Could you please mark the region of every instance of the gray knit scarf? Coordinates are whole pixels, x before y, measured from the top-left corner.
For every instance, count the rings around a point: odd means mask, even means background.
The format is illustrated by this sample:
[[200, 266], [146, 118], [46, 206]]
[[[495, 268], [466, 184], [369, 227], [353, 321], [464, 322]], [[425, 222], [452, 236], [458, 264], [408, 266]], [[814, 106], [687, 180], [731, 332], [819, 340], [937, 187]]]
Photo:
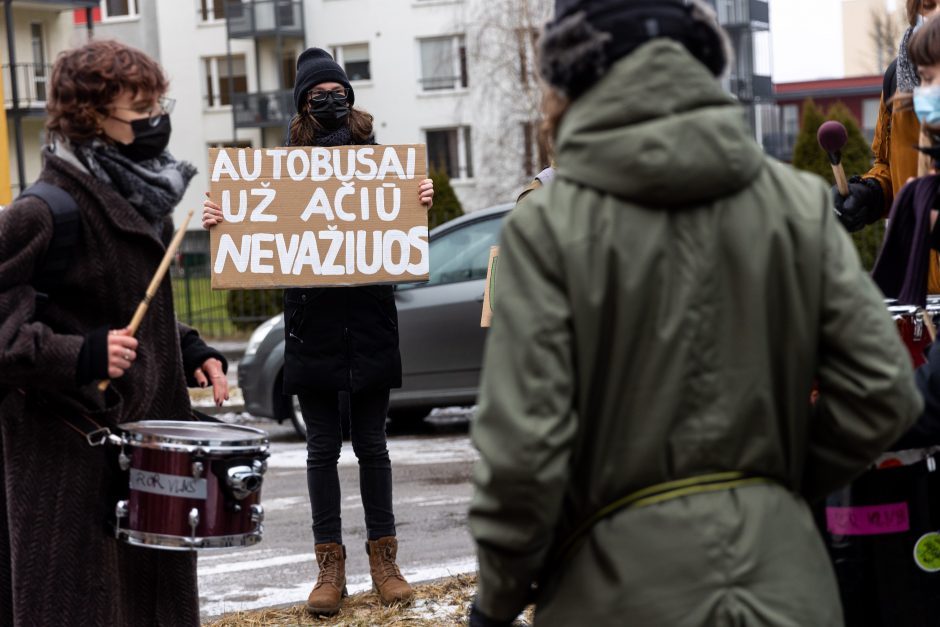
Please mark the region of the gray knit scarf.
[[900, 45], [897, 63], [897, 89], [899, 93], [911, 93], [915, 87], [920, 86], [920, 80], [915, 68], [910, 58], [908, 50], [909, 43], [911, 38], [917, 29], [916, 27], [909, 27], [903, 37]]
[[76, 155], [96, 179], [112, 187], [132, 205], [150, 224], [157, 225], [171, 212], [181, 200], [191, 180], [198, 170], [190, 162], [178, 161], [165, 151], [158, 157], [137, 163], [125, 157], [111, 144], [97, 139], [74, 148]]

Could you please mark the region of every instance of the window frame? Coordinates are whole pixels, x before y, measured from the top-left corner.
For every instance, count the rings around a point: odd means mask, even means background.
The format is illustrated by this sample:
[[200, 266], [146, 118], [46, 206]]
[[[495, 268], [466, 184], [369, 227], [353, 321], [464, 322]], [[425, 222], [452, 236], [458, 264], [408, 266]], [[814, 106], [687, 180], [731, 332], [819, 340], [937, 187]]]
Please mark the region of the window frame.
[[[443, 35], [417, 38], [417, 64], [420, 74], [418, 79], [419, 93], [428, 95], [461, 93], [469, 90], [469, 74], [466, 35], [462, 33]], [[452, 69], [452, 76], [444, 77], [453, 79], [454, 86], [430, 89], [425, 86], [429, 80], [442, 80], [424, 76], [422, 46], [424, 42], [449, 40], [451, 44], [454, 63]]]
[[368, 68], [368, 77], [364, 78], [354, 79], [350, 76], [349, 80], [352, 84], [365, 83], [373, 80], [372, 48], [369, 41], [340, 44], [335, 44], [330, 47], [336, 62], [343, 68], [348, 77], [350, 74], [346, 66], [345, 49], [351, 47], [358, 47], [363, 46], [366, 48]]
[[[471, 125], [462, 124], [462, 125], [439, 127], [432, 127], [423, 129], [426, 145], [430, 144], [427, 133], [442, 132], [455, 132], [457, 141], [457, 153], [456, 176], [452, 176], [450, 172], [446, 172], [451, 181], [463, 183], [473, 182], [474, 176]], [[428, 154], [428, 167], [432, 167], [430, 156]]]
[[[223, 103], [223, 95], [227, 96], [228, 76], [222, 76], [221, 71], [223, 64], [227, 72], [228, 56], [209, 55], [201, 57], [203, 76], [203, 85], [208, 91], [201, 96], [204, 104], [204, 110], [209, 111], [230, 110], [233, 102]], [[234, 67], [235, 59], [241, 58], [244, 65], [245, 92], [236, 91], [231, 95], [242, 94], [251, 94], [249, 80], [248, 55], [239, 53], [232, 55]], [[209, 91], [210, 82], [213, 91]]]
[[131, 21], [140, 19], [139, 2], [138, 0], [127, 0], [128, 8], [128, 13], [124, 15], [119, 15], [111, 16], [107, 10], [107, 0], [101, 0], [99, 4], [101, 19], [102, 23], [111, 22]]

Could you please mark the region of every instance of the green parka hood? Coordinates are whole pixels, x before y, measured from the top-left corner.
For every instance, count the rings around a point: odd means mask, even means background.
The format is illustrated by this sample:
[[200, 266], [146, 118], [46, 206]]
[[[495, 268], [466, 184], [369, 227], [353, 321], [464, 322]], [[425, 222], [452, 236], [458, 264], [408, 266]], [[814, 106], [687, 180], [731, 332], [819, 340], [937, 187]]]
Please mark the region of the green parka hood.
[[560, 125], [556, 139], [560, 176], [581, 184], [608, 192], [625, 200], [652, 207], [679, 208], [730, 195], [745, 188], [758, 176], [764, 161], [763, 152], [752, 136], [742, 108], [725, 92], [712, 74], [680, 44], [667, 39], [656, 39], [616, 63], [594, 87], [571, 104]]

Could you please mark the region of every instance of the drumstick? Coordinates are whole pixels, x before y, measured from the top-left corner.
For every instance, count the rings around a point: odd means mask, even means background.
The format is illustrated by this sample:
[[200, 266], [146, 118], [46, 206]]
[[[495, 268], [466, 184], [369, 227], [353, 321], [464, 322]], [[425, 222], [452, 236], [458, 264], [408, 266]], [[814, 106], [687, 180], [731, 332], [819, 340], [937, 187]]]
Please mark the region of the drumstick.
[[817, 134], [818, 143], [828, 154], [839, 193], [844, 197], [849, 196], [848, 183], [841, 161], [842, 157], [841, 150], [846, 145], [848, 138], [847, 129], [838, 121], [828, 121], [821, 125]]
[[[149, 307], [150, 302], [155, 295], [165, 275], [186, 232], [186, 228], [195, 212], [190, 210], [168, 246], [164, 256], [147, 289], [144, 297], [139, 304], [131, 321], [127, 328], [130, 332], [130, 336], [134, 336], [141, 322]], [[97, 385], [100, 391], [104, 392], [110, 384], [110, 380], [104, 380]]]
[[930, 314], [927, 310], [921, 310], [921, 316], [926, 328], [932, 343], [936, 340], [936, 328]]

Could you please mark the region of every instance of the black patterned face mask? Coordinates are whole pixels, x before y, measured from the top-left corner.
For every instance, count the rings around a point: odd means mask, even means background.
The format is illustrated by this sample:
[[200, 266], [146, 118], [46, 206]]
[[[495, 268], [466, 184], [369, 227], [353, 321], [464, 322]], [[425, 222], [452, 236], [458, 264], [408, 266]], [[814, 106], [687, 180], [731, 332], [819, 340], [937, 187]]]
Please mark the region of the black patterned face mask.
[[139, 119], [129, 123], [134, 134], [134, 140], [129, 144], [115, 143], [119, 152], [132, 161], [139, 162], [154, 158], [162, 154], [168, 145], [171, 133], [171, 126], [169, 114], [161, 114], [154, 124], [154, 118]]
[[327, 92], [323, 98], [309, 99], [310, 112], [319, 123], [325, 128], [329, 130], [336, 130], [344, 124], [349, 114], [350, 109], [345, 96], [340, 97], [333, 92]]

